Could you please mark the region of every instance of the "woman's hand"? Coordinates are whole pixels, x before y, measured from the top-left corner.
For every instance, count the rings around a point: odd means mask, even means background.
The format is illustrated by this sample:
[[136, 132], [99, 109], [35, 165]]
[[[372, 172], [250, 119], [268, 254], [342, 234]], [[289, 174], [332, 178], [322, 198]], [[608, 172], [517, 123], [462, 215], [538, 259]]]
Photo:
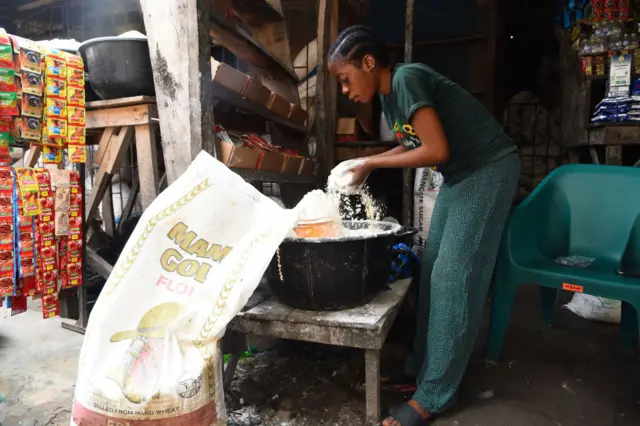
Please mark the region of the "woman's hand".
[[375, 170], [370, 159], [365, 157], [355, 160], [354, 165], [350, 170], [353, 174], [353, 178], [352, 182], [353, 186], [358, 187], [362, 186], [365, 182], [370, 174]]

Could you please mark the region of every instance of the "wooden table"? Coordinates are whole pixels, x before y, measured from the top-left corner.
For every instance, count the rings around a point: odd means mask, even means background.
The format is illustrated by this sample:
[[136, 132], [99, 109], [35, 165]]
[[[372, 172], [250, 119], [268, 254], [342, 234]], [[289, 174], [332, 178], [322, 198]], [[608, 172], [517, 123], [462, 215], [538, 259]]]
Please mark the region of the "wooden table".
[[[380, 419], [380, 351], [410, 286], [411, 280], [407, 279], [390, 284], [390, 290], [381, 292], [372, 302], [360, 307], [336, 312], [316, 312], [294, 309], [279, 302], [266, 291], [258, 290], [247, 303], [246, 310], [237, 316], [228, 326], [229, 331], [241, 333], [364, 349], [365, 353], [366, 417], [367, 424], [378, 424]], [[241, 353], [240, 349], [231, 356], [225, 372], [225, 384], [228, 385], [234, 374]]]

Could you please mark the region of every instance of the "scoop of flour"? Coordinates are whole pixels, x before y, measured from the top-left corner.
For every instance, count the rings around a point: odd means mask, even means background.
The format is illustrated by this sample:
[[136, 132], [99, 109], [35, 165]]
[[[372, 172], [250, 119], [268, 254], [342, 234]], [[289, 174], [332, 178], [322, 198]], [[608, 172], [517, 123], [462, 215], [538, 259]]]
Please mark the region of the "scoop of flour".
[[309, 222], [321, 219], [340, 220], [340, 215], [338, 206], [333, 198], [328, 195], [323, 191], [318, 189], [310, 192], [305, 195], [298, 205], [301, 210], [299, 221], [307, 221]]
[[363, 163], [362, 160], [356, 159], [354, 160], [349, 160], [341, 163], [332, 170], [328, 179], [327, 188], [329, 192], [337, 192], [349, 195], [357, 193], [361, 189], [362, 185], [355, 185], [353, 181], [354, 177], [353, 169]]

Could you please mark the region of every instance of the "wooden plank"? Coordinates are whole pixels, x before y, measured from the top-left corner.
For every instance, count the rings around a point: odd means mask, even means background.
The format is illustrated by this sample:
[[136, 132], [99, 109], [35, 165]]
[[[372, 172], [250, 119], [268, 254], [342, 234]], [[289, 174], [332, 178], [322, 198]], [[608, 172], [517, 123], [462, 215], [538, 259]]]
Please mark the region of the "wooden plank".
[[238, 26], [236, 22], [227, 20], [225, 16], [215, 11], [211, 11], [211, 19], [210, 36], [230, 51], [237, 57], [244, 62], [255, 67], [268, 72], [270, 76], [277, 80], [289, 80], [295, 82], [299, 81], [291, 66], [290, 68], [267, 50], [264, 46], [259, 43], [246, 31]]
[[61, 0], [35, 0], [33, 1], [24, 3], [18, 6], [17, 6], [16, 10], [19, 12], [23, 12], [27, 11], [32, 10], [46, 6], [52, 5], [59, 2]]
[[600, 162], [599, 159], [598, 154], [595, 147], [590, 147], [589, 149], [593, 165], [594, 164], [598, 164], [599, 166]]
[[318, 27], [317, 39], [319, 52], [317, 70], [318, 105], [316, 123], [317, 128], [316, 155], [320, 165], [320, 181], [325, 182], [335, 164], [335, 156], [334, 149], [337, 120], [336, 110], [337, 82], [328, 73], [328, 49], [337, 36], [338, 16], [338, 0], [320, 0], [318, 11]]
[[365, 381], [366, 403], [366, 421], [367, 425], [375, 425], [379, 424], [380, 416], [380, 363], [380, 350], [369, 350], [369, 349], [365, 351]]
[[314, 176], [310, 176], [290, 174], [286, 174], [274, 172], [263, 171], [244, 169], [231, 169], [236, 173], [249, 182], [270, 182], [281, 183], [304, 184], [316, 184], [317, 180]]
[[34, 168], [36, 165], [39, 159], [42, 152], [42, 147], [40, 146], [32, 146], [28, 151], [27, 155], [25, 157], [24, 166], [30, 168]]
[[622, 165], [622, 146], [612, 146], [610, 145], [606, 147], [605, 158], [605, 164], [610, 165]]
[[159, 173], [156, 145], [155, 128], [151, 125], [141, 125], [135, 127], [135, 143], [137, 155], [138, 169], [140, 192], [140, 199], [143, 211], [148, 208], [158, 195]]
[[292, 326], [291, 323], [284, 321], [274, 321], [247, 319], [243, 316], [237, 316], [229, 323], [228, 330], [251, 334], [276, 338], [296, 340], [317, 343], [364, 349], [380, 349], [384, 342], [380, 334], [369, 330], [349, 328], [342, 328], [338, 329], [320, 325], [312, 324], [300, 324]]
[[598, 127], [592, 126], [588, 132], [588, 145], [612, 145], [616, 146], [621, 145], [640, 145], [640, 126], [634, 125], [616, 126], [611, 126]]
[[102, 209], [101, 210], [103, 223], [105, 232], [109, 237], [113, 238], [116, 233], [116, 227], [113, 204], [113, 185], [109, 184], [105, 192], [105, 194], [101, 202]]
[[[250, 24], [253, 29], [253, 37], [260, 45], [265, 46], [271, 54], [277, 58], [287, 69], [293, 70], [293, 63], [290, 49], [290, 45], [287, 22], [282, 17], [282, 9], [281, 0], [270, 0], [270, 6], [280, 16], [280, 20], [275, 20], [270, 22], [266, 22], [261, 25]], [[237, 1], [234, 1], [234, 11], [237, 11], [236, 7]], [[263, 2], [252, 1], [251, 3], [259, 4]]]
[[95, 272], [99, 274], [102, 278], [108, 279], [110, 275], [113, 270], [113, 266], [111, 265], [99, 255], [91, 248], [87, 247], [87, 265]]
[[121, 227], [130, 217], [132, 213], [135, 206], [136, 201], [140, 191], [140, 186], [139, 179], [135, 179], [133, 185], [131, 189], [130, 196], [127, 201], [122, 211], [120, 222], [118, 225], [118, 231], [120, 231]]
[[266, 108], [266, 105], [261, 105], [241, 96], [240, 94], [229, 89], [217, 82], [213, 82], [213, 97], [224, 101], [240, 109], [257, 115], [267, 120], [286, 126], [287, 128], [295, 130], [301, 133], [307, 133], [307, 127], [303, 125], [294, 122], [285, 117], [281, 116]]
[[86, 116], [86, 129], [95, 129], [111, 127], [126, 126], [132, 126], [151, 123], [153, 119], [158, 117], [156, 105], [152, 104], [147, 104], [143, 105], [138, 105], [105, 109], [100, 109], [87, 111]]
[[[413, 226], [413, 194], [415, 169], [403, 169], [402, 206], [402, 224], [405, 226]], [[405, 36], [404, 59], [405, 63], [412, 63], [413, 38], [414, 0], [406, 0], [405, 7]]]
[[212, 104], [212, 81], [210, 59], [211, 42], [210, 37], [210, 21], [211, 9], [210, 0], [140, 0], [150, 50], [162, 138], [162, 145], [168, 184], [173, 183], [187, 168], [202, 149], [210, 153], [215, 153], [215, 129]]
[[400, 304], [406, 295], [412, 280], [408, 279], [393, 283], [388, 291], [383, 291], [372, 301], [365, 305], [347, 310], [319, 312], [293, 309], [272, 298], [258, 305], [244, 314], [245, 318], [252, 319], [280, 321], [286, 321], [291, 323], [324, 325], [330, 327], [346, 327], [370, 330], [379, 330], [386, 317], [394, 308]]
[[87, 102], [86, 105], [86, 110], [90, 110], [110, 108], [131, 106], [147, 104], [156, 104], [156, 98], [151, 96], [133, 96], [135, 97], [130, 97], [114, 99], [110, 100], [102, 100]]
[[102, 162], [104, 158], [105, 154], [109, 149], [109, 146], [111, 142], [111, 138], [118, 128], [112, 127], [108, 127], [104, 129], [99, 142], [98, 149], [95, 160], [98, 167]]
[[108, 187], [110, 186], [113, 173], [117, 170], [128, 149], [133, 136], [133, 127], [128, 126], [121, 129], [119, 133], [110, 144], [110, 148], [98, 170], [93, 183], [92, 192], [89, 200], [86, 204], [84, 230], [85, 234], [88, 230]]

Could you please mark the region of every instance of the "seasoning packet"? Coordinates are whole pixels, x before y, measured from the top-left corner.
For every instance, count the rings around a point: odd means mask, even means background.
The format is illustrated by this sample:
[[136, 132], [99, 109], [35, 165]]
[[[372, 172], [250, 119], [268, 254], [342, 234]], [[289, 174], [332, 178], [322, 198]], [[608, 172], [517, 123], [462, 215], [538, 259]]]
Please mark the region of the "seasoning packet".
[[85, 108], [76, 106], [68, 106], [68, 124], [70, 125], [79, 126], [84, 128], [86, 122], [85, 115]]
[[85, 127], [80, 127], [69, 124], [67, 128], [68, 138], [68, 143], [76, 145], [86, 145], [86, 137], [85, 135], [86, 131]]
[[22, 92], [31, 94], [39, 96], [43, 95], [42, 79], [40, 75], [32, 72], [23, 70], [21, 74]]
[[18, 114], [17, 97], [15, 93], [5, 92], [0, 92], [0, 117], [14, 116]]
[[62, 79], [66, 79], [66, 65], [64, 57], [62, 52], [56, 49], [49, 49], [45, 54], [45, 70], [48, 77], [57, 77]]
[[77, 163], [81, 164], [87, 162], [87, 151], [86, 146], [82, 145], [68, 145], [68, 149], [69, 157], [71, 163]]
[[46, 98], [46, 108], [45, 110], [47, 117], [52, 117], [67, 118], [67, 103], [66, 99], [52, 98]]
[[66, 120], [62, 119], [54, 118], [47, 118], [46, 123], [46, 131], [48, 137], [67, 137], [67, 124]]
[[17, 122], [19, 126], [17, 129], [17, 138], [23, 140], [40, 140], [42, 132], [41, 124], [41, 120], [39, 118], [24, 116]]
[[42, 98], [39, 96], [30, 94], [26, 94], [22, 97], [21, 104], [21, 112], [23, 116], [27, 116], [39, 118], [42, 116]]
[[85, 105], [85, 89], [78, 87], [71, 87], [71, 85], [68, 89], [67, 99], [69, 105], [81, 106], [84, 107]]
[[16, 92], [15, 79], [15, 71], [12, 69], [4, 68], [0, 68], [0, 92]]
[[64, 98], [67, 96], [67, 91], [66, 80], [59, 78], [55, 78], [47, 76], [45, 86], [45, 92], [47, 96], [52, 96]]

